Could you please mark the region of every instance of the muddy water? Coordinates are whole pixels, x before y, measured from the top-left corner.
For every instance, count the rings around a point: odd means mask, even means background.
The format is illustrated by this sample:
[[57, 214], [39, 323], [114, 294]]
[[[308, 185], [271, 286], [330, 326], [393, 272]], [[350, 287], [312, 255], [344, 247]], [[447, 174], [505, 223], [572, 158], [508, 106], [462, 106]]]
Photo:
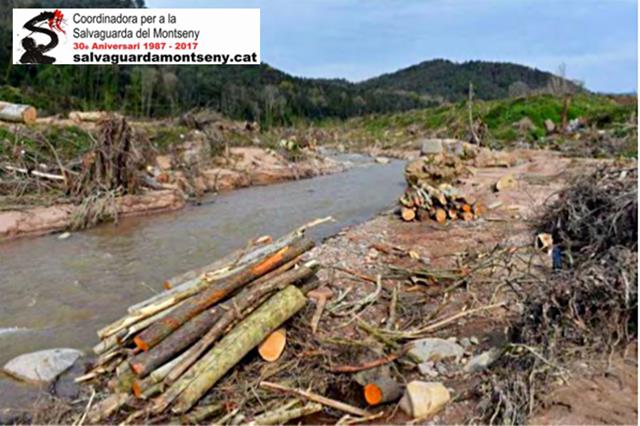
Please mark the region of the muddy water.
[[0, 244], [0, 365], [18, 354], [51, 347], [71, 347], [87, 350], [98, 341], [94, 331], [122, 315], [128, 306], [160, 291], [164, 279], [209, 262], [245, 244], [247, 240], [263, 234], [279, 236], [304, 223], [331, 214], [338, 222], [315, 230], [311, 234], [317, 239], [330, 235], [343, 226], [363, 221], [391, 205], [403, 188], [402, 171], [403, 163], [395, 161], [387, 165], [362, 164], [344, 173], [265, 187], [248, 188], [209, 198], [200, 206], [191, 206], [181, 211], [162, 215], [124, 219], [116, 226], [110, 224], [74, 234], [68, 239], [60, 240], [55, 235]]

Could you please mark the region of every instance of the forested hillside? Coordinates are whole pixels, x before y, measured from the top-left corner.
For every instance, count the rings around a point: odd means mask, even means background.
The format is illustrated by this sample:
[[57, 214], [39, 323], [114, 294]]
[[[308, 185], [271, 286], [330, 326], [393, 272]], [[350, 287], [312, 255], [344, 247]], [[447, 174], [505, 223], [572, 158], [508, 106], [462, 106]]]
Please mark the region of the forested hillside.
[[[11, 66], [11, 8], [16, 7], [49, 7], [51, 2], [42, 0], [10, 0], [0, 4], [0, 100], [33, 104], [44, 113], [59, 113], [75, 109], [95, 109], [114, 110], [141, 117], [174, 116], [198, 107], [215, 109], [232, 118], [260, 121], [263, 126], [290, 124], [298, 119], [344, 118], [374, 113], [390, 113], [432, 106], [442, 101], [458, 100], [466, 95], [469, 82], [474, 82], [477, 98], [490, 99], [507, 95], [510, 87], [526, 90], [545, 88], [551, 80], [551, 74], [517, 65], [476, 62], [457, 64], [441, 60], [428, 62], [360, 83], [352, 83], [345, 80], [309, 79], [294, 77], [265, 64], [258, 66], [66, 66], [57, 65]], [[60, 0], [55, 4], [59, 7], [144, 7], [144, 0]]]
[[580, 90], [579, 86], [575, 83], [555, 77], [552, 74], [518, 64], [477, 61], [458, 63], [442, 59], [438, 59], [425, 62], [391, 73], [380, 76], [363, 82], [360, 86], [373, 90], [381, 90], [404, 91], [439, 97], [447, 101], [457, 101], [468, 97], [469, 82], [473, 82], [475, 97], [486, 100], [495, 99], [526, 94], [532, 91], [552, 91], [559, 89], [553, 85], [566, 85], [566, 89], [573, 91]]

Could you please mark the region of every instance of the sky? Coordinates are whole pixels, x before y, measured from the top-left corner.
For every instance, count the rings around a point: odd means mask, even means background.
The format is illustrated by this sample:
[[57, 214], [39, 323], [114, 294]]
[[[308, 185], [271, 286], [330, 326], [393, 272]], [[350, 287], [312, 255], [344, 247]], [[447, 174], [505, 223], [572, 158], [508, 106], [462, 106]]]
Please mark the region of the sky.
[[582, 81], [588, 89], [601, 92], [637, 92], [637, 0], [146, 0], [147, 6], [157, 8], [191, 7], [196, 8], [221, 7], [257, 7], [261, 9], [261, 60], [292, 75], [307, 77], [342, 78], [358, 81], [400, 69], [429, 59], [442, 58], [455, 61], [482, 60], [519, 63], [555, 73], [564, 63], [567, 77]]

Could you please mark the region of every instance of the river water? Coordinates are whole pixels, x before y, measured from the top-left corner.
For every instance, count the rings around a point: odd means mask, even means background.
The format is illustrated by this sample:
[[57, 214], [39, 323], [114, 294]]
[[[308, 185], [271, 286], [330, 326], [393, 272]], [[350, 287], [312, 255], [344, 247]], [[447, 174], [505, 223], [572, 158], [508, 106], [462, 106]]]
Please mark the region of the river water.
[[311, 220], [331, 215], [337, 222], [314, 229], [310, 234], [317, 240], [332, 234], [344, 226], [364, 221], [392, 205], [403, 189], [402, 162], [394, 161], [384, 166], [360, 160], [357, 166], [343, 173], [305, 180], [239, 190], [207, 198], [202, 205], [189, 207], [173, 213], [123, 219], [118, 225], [106, 224], [87, 231], [74, 233], [67, 240], [60, 240], [54, 235], [0, 244], [0, 365], [22, 353], [53, 347], [68, 347], [89, 350], [97, 341], [96, 330], [123, 315], [127, 306], [142, 300], [161, 290], [163, 281], [182, 272], [207, 264], [235, 249], [245, 246], [248, 240], [266, 234], [278, 237]]

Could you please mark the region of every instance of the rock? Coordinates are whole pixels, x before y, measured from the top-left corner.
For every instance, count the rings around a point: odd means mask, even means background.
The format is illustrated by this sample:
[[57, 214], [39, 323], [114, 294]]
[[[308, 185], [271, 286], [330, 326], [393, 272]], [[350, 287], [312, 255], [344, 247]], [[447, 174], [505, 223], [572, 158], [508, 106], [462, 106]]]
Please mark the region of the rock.
[[508, 175], [503, 176], [496, 182], [495, 186], [495, 190], [498, 192], [513, 188], [517, 185], [517, 181], [516, 180], [512, 174], [508, 174]]
[[71, 233], [69, 232], [63, 232], [65, 233], [61, 233], [58, 237], [58, 240], [64, 240], [68, 239], [71, 235]]
[[73, 349], [62, 348], [56, 349], [49, 349], [21, 355], [9, 361], [3, 368], [4, 372], [14, 377], [25, 381], [37, 383], [49, 383], [73, 365], [77, 359], [83, 355], [81, 351]]
[[471, 344], [476, 345], [480, 344], [479, 343], [479, 339], [475, 336], [471, 336], [469, 339]]
[[485, 370], [502, 355], [502, 350], [498, 348], [493, 348], [486, 351], [469, 359], [469, 360], [464, 367], [464, 371], [469, 373], [473, 373]]
[[438, 154], [443, 152], [443, 147], [441, 139], [423, 139], [419, 141], [420, 147], [421, 155], [427, 155]]
[[469, 348], [471, 346], [471, 342], [470, 339], [465, 337], [460, 340], [460, 344], [465, 350]]
[[385, 157], [376, 157], [375, 160], [376, 163], [383, 164], [388, 164], [390, 163], [390, 159]]
[[418, 364], [418, 368], [421, 374], [426, 377], [430, 378], [434, 378], [438, 376], [439, 374], [435, 367], [435, 366], [434, 362], [430, 361], [429, 361]]
[[449, 376], [450, 372], [446, 365], [443, 363], [437, 363], [436, 365], [435, 363], [435, 368], [438, 374], [444, 376]]
[[447, 388], [441, 382], [432, 382], [412, 381], [407, 386], [404, 394], [399, 404], [401, 409], [408, 415], [414, 418], [425, 418], [438, 412], [450, 401], [450, 394]]
[[545, 129], [547, 133], [551, 133], [555, 132], [556, 128], [556, 126], [554, 122], [550, 119], [545, 119], [544, 122]]
[[453, 341], [439, 338], [424, 338], [413, 342], [413, 346], [408, 353], [411, 357], [422, 362], [431, 361], [435, 362], [449, 358], [455, 358], [457, 362], [464, 355], [464, 351], [463, 347]]

